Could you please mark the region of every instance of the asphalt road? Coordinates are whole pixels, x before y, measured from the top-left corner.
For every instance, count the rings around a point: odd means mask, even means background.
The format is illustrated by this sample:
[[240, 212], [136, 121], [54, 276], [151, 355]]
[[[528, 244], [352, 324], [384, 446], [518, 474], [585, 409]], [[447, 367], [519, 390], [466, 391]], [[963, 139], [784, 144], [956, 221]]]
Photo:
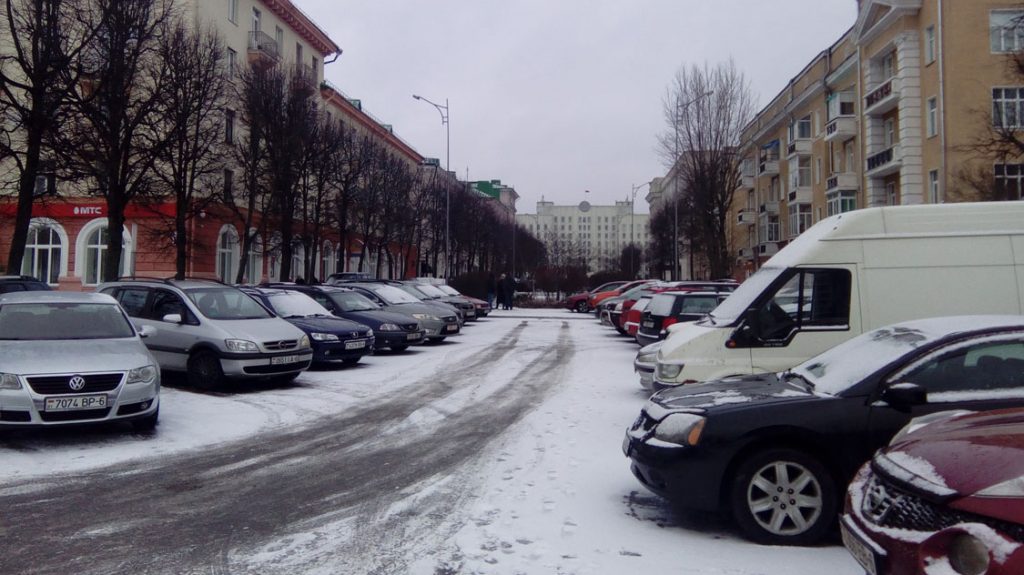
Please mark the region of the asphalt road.
[[483, 450], [559, 385], [574, 348], [567, 322], [548, 322], [549, 329], [559, 331], [554, 344], [519, 337], [531, 320], [508, 320], [508, 332], [495, 344], [466, 362], [453, 359], [432, 373], [416, 374], [408, 392], [305, 425], [198, 452], [6, 487], [0, 501], [0, 574], [223, 573], [402, 573], [405, 559], [459, 527], [450, 516], [473, 491]]

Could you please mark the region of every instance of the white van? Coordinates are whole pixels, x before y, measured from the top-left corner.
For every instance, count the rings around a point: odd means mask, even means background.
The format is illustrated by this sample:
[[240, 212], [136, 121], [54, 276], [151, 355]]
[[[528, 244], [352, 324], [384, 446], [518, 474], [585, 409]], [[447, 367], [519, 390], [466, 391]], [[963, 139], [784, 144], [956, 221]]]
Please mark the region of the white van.
[[654, 387], [659, 388], [743, 374], [783, 371], [846, 340], [877, 327], [918, 318], [964, 314], [1021, 314], [1024, 285], [1024, 202], [970, 203], [872, 208], [843, 213], [820, 221], [770, 259], [704, 320], [673, 326], [657, 357]]

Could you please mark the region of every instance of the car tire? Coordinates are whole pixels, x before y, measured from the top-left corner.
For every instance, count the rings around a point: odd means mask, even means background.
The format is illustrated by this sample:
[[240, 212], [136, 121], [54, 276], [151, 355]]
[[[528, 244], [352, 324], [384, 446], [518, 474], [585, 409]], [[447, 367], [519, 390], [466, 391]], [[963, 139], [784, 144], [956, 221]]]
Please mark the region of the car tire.
[[218, 387], [223, 383], [224, 379], [223, 371], [218, 357], [211, 351], [204, 350], [193, 353], [189, 359], [187, 367], [187, 376], [188, 382], [191, 386], [202, 389], [210, 389]]
[[135, 432], [150, 432], [154, 430], [158, 424], [159, 416], [159, 406], [153, 413], [139, 419], [132, 420], [131, 424]]
[[402, 345], [394, 345], [390, 346], [391, 351], [396, 352], [403, 352], [408, 349], [409, 346], [404, 344], [400, 344]]
[[747, 537], [758, 543], [770, 545], [811, 545], [823, 539], [835, 525], [838, 506], [836, 483], [830, 472], [813, 456], [795, 449], [775, 448], [756, 453], [746, 459], [737, 469], [731, 492], [731, 507], [734, 518]]
[[585, 313], [589, 311], [589, 307], [587, 301], [580, 301], [575, 304], [575, 311], [579, 313]]

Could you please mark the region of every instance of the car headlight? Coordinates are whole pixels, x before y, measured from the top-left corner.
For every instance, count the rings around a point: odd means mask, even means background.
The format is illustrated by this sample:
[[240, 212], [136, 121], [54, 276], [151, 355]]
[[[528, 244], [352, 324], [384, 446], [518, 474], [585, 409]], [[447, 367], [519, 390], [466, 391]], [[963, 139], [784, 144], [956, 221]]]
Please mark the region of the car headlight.
[[308, 336], [304, 334], [304, 335], [300, 338], [298, 347], [301, 348], [309, 348], [310, 346], [310, 340]]
[[238, 352], [258, 352], [259, 350], [257, 344], [251, 341], [238, 339], [225, 339], [225, 345], [229, 351]]
[[14, 374], [4, 373], [0, 373], [0, 389], [13, 390], [21, 389], [22, 385], [18, 376]]
[[320, 342], [329, 341], [334, 342], [339, 340], [338, 336], [334, 334], [314, 332], [310, 334], [310, 335], [313, 340]]
[[434, 315], [428, 314], [418, 313], [420, 314], [412, 314], [413, 317], [420, 320], [424, 320], [441, 321], [439, 317]]
[[684, 366], [684, 364], [678, 363], [668, 363], [658, 362], [656, 365], [657, 377], [661, 380], [673, 380], [678, 377]]
[[131, 369], [128, 373], [126, 384], [145, 383], [151, 383], [156, 379], [157, 371], [156, 367], [152, 365], [148, 365], [139, 368]]
[[989, 552], [984, 542], [969, 533], [960, 533], [953, 538], [949, 545], [948, 558], [950, 565], [957, 574], [968, 575], [982, 575], [988, 571], [990, 560]]
[[391, 323], [382, 323], [379, 327], [379, 331], [401, 331], [401, 329], [398, 325]]
[[679, 445], [694, 446], [698, 444], [706, 422], [706, 418], [700, 415], [687, 413], [671, 413], [658, 423], [654, 431], [654, 437], [663, 441]]

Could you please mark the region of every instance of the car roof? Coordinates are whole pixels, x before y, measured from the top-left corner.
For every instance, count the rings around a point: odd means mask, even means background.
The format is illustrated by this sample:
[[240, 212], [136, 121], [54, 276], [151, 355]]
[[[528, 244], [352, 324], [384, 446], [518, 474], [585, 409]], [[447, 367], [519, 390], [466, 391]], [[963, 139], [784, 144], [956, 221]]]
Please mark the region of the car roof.
[[52, 291], [29, 291], [25, 292], [14, 292], [0, 295], [0, 304], [11, 303], [79, 303], [116, 304], [116, 300], [110, 296], [102, 293], [86, 292]]
[[878, 329], [891, 329], [912, 330], [921, 334], [928, 341], [940, 340], [953, 335], [998, 330], [1012, 330], [1017, 329], [1024, 330], [1024, 315], [963, 315], [961, 316], [949, 316], [912, 320], [891, 325]]
[[203, 288], [219, 287], [227, 289], [239, 289], [236, 287], [219, 281], [215, 279], [195, 278], [188, 278], [180, 280], [172, 278], [144, 278], [137, 277], [133, 278], [121, 278], [117, 280], [101, 284], [98, 289], [110, 286], [141, 285], [154, 286], [172, 286], [184, 290]]

